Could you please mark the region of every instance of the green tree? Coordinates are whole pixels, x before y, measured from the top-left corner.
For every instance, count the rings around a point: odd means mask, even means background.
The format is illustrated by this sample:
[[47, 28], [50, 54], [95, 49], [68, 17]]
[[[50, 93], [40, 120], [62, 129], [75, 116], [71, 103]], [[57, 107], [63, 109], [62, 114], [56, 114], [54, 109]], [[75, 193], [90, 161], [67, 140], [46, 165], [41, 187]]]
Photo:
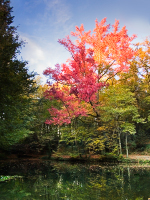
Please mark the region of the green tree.
[[17, 56], [20, 51], [19, 51], [23, 44], [23, 42], [19, 40], [19, 36], [16, 32], [16, 27], [12, 26], [14, 16], [11, 15], [12, 9], [10, 6], [10, 0], [0, 0], [0, 96], [1, 94], [0, 103], [0, 147], [2, 148], [6, 147], [10, 144], [14, 143], [18, 141], [29, 133], [28, 129], [31, 116], [30, 109], [29, 110], [31, 100], [30, 96], [32, 92], [36, 89], [33, 87], [34, 83], [34, 78], [35, 74], [33, 73], [29, 74], [26, 66], [28, 62], [18, 60]]
[[150, 122], [150, 71], [150, 43], [147, 38], [143, 43], [139, 44], [140, 43], [136, 44], [137, 49], [137, 53], [135, 57], [130, 64], [129, 72], [127, 73], [123, 73], [119, 75], [119, 80], [120, 84], [125, 85], [127, 86], [134, 95], [136, 99], [138, 111], [141, 118], [145, 119], [145, 123], [136, 123], [136, 144], [139, 146], [143, 145], [149, 138]]
[[[100, 109], [102, 113], [101, 116], [102, 123], [105, 131], [105, 133], [107, 129], [110, 130], [110, 138], [112, 139], [114, 135], [116, 135], [115, 140], [117, 139], [118, 141], [118, 147], [115, 149], [118, 150], [118, 154], [122, 154], [122, 149], [121, 134], [125, 133], [126, 139], [126, 152], [128, 157], [127, 135], [130, 134], [134, 134], [136, 133], [135, 124], [143, 121], [140, 117], [136, 104], [136, 99], [134, 98], [134, 94], [124, 85], [117, 84], [110, 86], [106, 89], [106, 90], [104, 94], [103, 99], [104, 104], [102, 105]], [[101, 127], [98, 129], [101, 130]]]

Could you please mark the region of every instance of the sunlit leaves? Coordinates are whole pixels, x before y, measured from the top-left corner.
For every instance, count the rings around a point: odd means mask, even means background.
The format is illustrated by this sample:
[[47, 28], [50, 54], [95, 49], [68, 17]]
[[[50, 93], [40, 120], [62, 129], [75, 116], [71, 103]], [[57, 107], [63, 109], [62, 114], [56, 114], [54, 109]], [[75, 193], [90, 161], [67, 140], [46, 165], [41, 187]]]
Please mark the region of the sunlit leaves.
[[92, 115], [97, 119], [100, 117], [99, 109], [98, 108], [100, 104], [99, 97], [99, 92], [103, 87], [107, 86], [106, 82], [101, 78], [108, 76], [109, 79], [114, 76], [119, 71], [128, 71], [129, 62], [128, 61], [135, 55], [135, 51], [130, 47], [131, 42], [136, 36], [128, 37], [127, 30], [124, 26], [119, 32], [119, 20], [114, 23], [112, 32], [109, 32], [110, 28], [110, 24], [106, 25], [106, 17], [99, 23], [97, 19], [95, 23], [95, 28], [91, 34], [91, 31], [85, 32], [82, 24], [80, 28], [76, 26], [76, 31], [71, 33], [71, 35], [77, 38], [75, 45], [72, 41], [69, 36], [63, 39], [59, 39], [59, 43], [61, 44], [70, 52], [71, 56], [66, 62], [67, 63], [61, 65], [57, 64], [55, 69], [49, 68], [44, 71], [44, 75], [49, 76], [51, 88], [45, 92], [46, 98], [53, 99], [53, 98], [60, 102], [62, 105], [60, 109], [54, 108], [49, 109], [52, 119], [45, 122], [48, 123], [52, 123], [61, 125], [65, 123], [71, 123], [71, 119], [74, 119], [75, 117]]
[[131, 37], [128, 36], [126, 27], [124, 26], [119, 32], [119, 22], [120, 21], [116, 20], [114, 25], [112, 25], [114, 31], [110, 32], [109, 31], [110, 27], [111, 28], [110, 24], [106, 25], [106, 18], [105, 18], [99, 23], [97, 19], [95, 22], [95, 28], [92, 35], [90, 31], [88, 32], [84, 32], [84, 28], [82, 24], [80, 28], [76, 27], [76, 32], [71, 34], [74, 36], [77, 36], [79, 40], [78, 39], [78, 44], [80, 39], [82, 43], [85, 42], [91, 47], [94, 52], [94, 59], [100, 66], [102, 65], [109, 66], [110, 70], [114, 70], [115, 72], [124, 70], [124, 71], [128, 70], [129, 65], [128, 60], [132, 58], [135, 53], [135, 52], [130, 46], [131, 42], [136, 36], [134, 35]]

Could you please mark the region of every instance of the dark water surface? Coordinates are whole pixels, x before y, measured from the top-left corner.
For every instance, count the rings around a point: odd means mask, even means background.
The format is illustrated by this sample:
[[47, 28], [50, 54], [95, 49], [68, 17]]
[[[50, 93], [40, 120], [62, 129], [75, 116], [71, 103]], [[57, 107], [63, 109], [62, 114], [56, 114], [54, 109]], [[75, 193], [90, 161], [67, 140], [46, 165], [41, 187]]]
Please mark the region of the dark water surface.
[[103, 165], [99, 163], [84, 164], [78, 163], [61, 162], [39, 161], [12, 161], [6, 162], [0, 162], [0, 200], [36, 200], [40, 199], [49, 200], [60, 200], [58, 199], [67, 200], [148, 200], [150, 197], [150, 165], [145, 166], [133, 165], [122, 165], [111, 166], [107, 164]]

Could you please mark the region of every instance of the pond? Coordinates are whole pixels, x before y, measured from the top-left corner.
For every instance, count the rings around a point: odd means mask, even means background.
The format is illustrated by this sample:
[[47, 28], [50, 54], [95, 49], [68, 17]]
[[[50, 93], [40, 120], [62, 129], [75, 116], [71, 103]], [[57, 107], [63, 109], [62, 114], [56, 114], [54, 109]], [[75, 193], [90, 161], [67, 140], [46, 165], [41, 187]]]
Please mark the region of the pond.
[[42, 199], [47, 200], [105, 200], [148, 200], [150, 197], [150, 166], [130, 165], [113, 165], [111, 166], [106, 163], [102, 165], [99, 163], [71, 163], [67, 162], [35, 161], [20, 161], [0, 162], [0, 199], [5, 200], [38, 200]]

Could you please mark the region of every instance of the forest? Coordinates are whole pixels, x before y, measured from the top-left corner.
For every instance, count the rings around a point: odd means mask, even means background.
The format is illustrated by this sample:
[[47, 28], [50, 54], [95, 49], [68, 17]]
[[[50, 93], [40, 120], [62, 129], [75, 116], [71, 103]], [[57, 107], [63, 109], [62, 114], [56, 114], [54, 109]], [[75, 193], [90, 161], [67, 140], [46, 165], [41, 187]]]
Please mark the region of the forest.
[[40, 78], [35, 72], [29, 73], [27, 62], [17, 58], [24, 44], [17, 33], [17, 28], [12, 25], [14, 19], [10, 5], [10, 1], [0, 0], [0, 107], [0, 158], [8, 157], [13, 155], [19, 157], [32, 157], [40, 155], [47, 156], [49, 159], [54, 153], [57, 157], [61, 155], [68, 155], [75, 158], [93, 155], [120, 156], [124, 154], [128, 157], [129, 154], [135, 152], [146, 152], [150, 153], [150, 50], [150, 42], [147, 37], [142, 43], [134, 43], [135, 35], [129, 37], [125, 26], [119, 29], [119, 21], [116, 20], [113, 25], [107, 24], [105, 17], [101, 22], [95, 21], [95, 27], [93, 31], [86, 32], [83, 25], [76, 27], [75, 32], [71, 32], [71, 35], [57, 41], [64, 46], [64, 50], [69, 51], [70, 57], [66, 62], [60, 65], [56, 64], [55, 68], [45, 68], [44, 73], [48, 80], [46, 84], [42, 86]]

